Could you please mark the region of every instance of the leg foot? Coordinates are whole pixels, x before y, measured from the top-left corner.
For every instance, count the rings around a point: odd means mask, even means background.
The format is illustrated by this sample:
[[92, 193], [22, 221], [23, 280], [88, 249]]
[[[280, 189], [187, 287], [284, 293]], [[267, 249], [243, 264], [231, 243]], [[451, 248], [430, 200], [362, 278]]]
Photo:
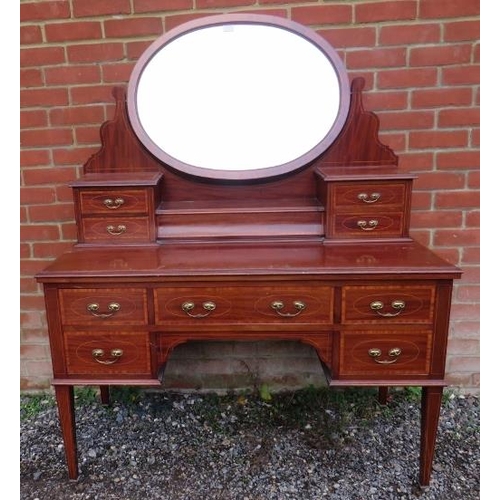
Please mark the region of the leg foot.
[[78, 479], [78, 464], [77, 457], [76, 434], [75, 420], [74, 403], [74, 393], [73, 386], [55, 386], [55, 392], [58, 408], [60, 423], [63, 439], [66, 457], [69, 479]]
[[104, 405], [109, 405], [110, 403], [110, 386], [106, 385], [101, 385], [100, 387], [99, 385], [101, 403]]
[[443, 387], [423, 387], [421, 406], [421, 437], [420, 460], [420, 474], [419, 478], [421, 486], [428, 486], [430, 481], [438, 425], [442, 399]]
[[387, 403], [388, 397], [389, 387], [384, 387], [380, 386], [378, 390], [378, 400], [379, 404], [384, 405], [388, 404]]

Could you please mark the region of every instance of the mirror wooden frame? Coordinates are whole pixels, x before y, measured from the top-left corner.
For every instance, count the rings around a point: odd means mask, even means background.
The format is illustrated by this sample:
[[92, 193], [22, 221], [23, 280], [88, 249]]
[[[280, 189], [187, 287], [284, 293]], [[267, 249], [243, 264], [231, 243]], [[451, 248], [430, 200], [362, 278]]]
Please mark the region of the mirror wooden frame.
[[[272, 16], [256, 14], [223, 14], [195, 20], [181, 25], [166, 33], [149, 46], [136, 63], [130, 79], [127, 95], [127, 108], [132, 127], [140, 142], [159, 160], [176, 171], [192, 176], [210, 179], [236, 181], [274, 178], [298, 170], [308, 165], [325, 151], [335, 140], [342, 130], [348, 116], [350, 99], [349, 83], [346, 70], [341, 59], [333, 47], [313, 30], [288, 19]], [[151, 138], [142, 124], [137, 102], [140, 80], [146, 67], [160, 51], [174, 41], [193, 32], [210, 27], [238, 24], [250, 24], [274, 27], [286, 30], [306, 40], [321, 52], [330, 63], [338, 79], [338, 112], [326, 135], [310, 149], [286, 162], [261, 168], [227, 170], [216, 168], [204, 168], [184, 161], [172, 155]], [[164, 115], [169, 111], [160, 108], [158, 112]], [[248, 147], [259, 147], [249, 141]], [[244, 155], [243, 147], [240, 156]], [[193, 148], [197, 143], [193, 141]]]

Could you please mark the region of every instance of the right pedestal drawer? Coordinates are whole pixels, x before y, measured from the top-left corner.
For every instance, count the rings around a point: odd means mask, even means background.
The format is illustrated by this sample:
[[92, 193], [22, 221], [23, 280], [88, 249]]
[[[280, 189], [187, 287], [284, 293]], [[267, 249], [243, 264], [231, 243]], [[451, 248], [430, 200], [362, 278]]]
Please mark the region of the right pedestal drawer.
[[341, 321], [344, 324], [394, 324], [398, 323], [427, 324], [432, 323], [434, 317], [435, 301], [435, 285], [353, 285], [342, 287], [342, 298]]
[[430, 357], [432, 341], [432, 330], [426, 330], [406, 332], [382, 331], [370, 331], [350, 332], [341, 334], [339, 376], [354, 376], [361, 377], [365, 376], [389, 378], [394, 375], [400, 376], [405, 375], [413, 376], [420, 375], [428, 375], [430, 367]]

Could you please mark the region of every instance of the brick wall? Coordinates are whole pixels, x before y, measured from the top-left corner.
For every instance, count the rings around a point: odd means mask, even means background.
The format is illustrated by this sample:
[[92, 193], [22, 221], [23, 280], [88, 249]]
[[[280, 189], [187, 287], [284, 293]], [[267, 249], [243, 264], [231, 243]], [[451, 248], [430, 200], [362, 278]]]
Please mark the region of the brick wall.
[[[71, 190], [66, 185], [80, 175], [81, 165], [100, 147], [99, 128], [103, 121], [112, 117], [114, 107], [110, 89], [116, 84], [126, 84], [138, 55], [159, 35], [182, 22], [204, 15], [234, 11], [258, 12], [286, 17], [311, 26], [338, 49], [352, 77], [360, 75], [366, 78], [365, 108], [377, 112], [381, 122], [381, 139], [399, 154], [401, 168], [420, 175], [415, 184], [412, 221], [413, 237], [434, 249], [437, 253], [464, 270], [463, 279], [456, 283], [452, 313], [447, 371], [450, 382], [469, 390], [478, 390], [479, 381], [479, 0], [356, 0], [352, 1], [280, 0], [21, 0], [21, 386], [23, 390], [49, 387], [51, 369], [42, 292], [32, 276], [73, 244], [76, 236]], [[277, 357], [275, 378], [287, 383], [286, 366], [302, 364], [305, 381], [311, 381], [310, 352], [306, 346], [287, 348], [270, 343], [265, 354], [255, 346], [238, 349], [227, 345], [224, 357], [215, 363], [213, 354], [198, 345], [176, 355], [198, 363], [201, 371], [225, 373], [223, 383], [227, 383], [232, 371], [240, 375], [245, 362], [258, 364], [274, 353]], [[174, 364], [175, 375], [182, 368]], [[272, 370], [265, 375], [273, 378]]]

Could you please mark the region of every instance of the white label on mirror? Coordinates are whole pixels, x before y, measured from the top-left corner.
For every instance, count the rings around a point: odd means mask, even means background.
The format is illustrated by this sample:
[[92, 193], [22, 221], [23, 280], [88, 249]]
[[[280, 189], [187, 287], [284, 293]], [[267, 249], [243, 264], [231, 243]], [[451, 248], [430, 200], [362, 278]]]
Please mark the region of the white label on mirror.
[[152, 141], [167, 154], [184, 163], [205, 169], [230, 170], [254, 170], [282, 165], [303, 156], [321, 142], [333, 125], [339, 112], [339, 81], [332, 63], [317, 46], [299, 35], [278, 27], [254, 24], [236, 24], [221, 26], [212, 26], [190, 32], [175, 39], [159, 50], [142, 71], [137, 88], [137, 112], [142, 127]]

